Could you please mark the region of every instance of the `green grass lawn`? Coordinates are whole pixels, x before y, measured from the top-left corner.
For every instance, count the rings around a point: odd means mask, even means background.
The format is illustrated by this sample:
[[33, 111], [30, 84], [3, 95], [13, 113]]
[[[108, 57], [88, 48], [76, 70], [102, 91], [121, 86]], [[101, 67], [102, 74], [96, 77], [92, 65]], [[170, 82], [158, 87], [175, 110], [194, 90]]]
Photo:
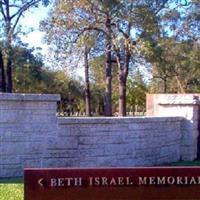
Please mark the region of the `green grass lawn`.
[[194, 161], [183, 161], [172, 163], [168, 166], [200, 166], [200, 160], [196, 160]]
[[0, 200], [23, 200], [24, 195], [23, 186], [23, 180], [22, 178], [19, 178], [15, 179], [0, 179]]

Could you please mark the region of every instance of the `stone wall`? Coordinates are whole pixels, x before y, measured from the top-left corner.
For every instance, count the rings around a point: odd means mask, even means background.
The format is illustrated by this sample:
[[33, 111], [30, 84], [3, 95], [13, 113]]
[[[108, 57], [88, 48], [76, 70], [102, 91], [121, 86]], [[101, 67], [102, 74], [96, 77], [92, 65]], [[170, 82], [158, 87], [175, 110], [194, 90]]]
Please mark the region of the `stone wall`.
[[[59, 124], [58, 140], [52, 147], [51, 152], [55, 155], [60, 153], [58, 150], [60, 145], [60, 141], [63, 141], [62, 146], [64, 152], [66, 152], [65, 156], [66, 160], [66, 166], [97, 167], [109, 166], [116, 167], [145, 166], [149, 166], [172, 162], [180, 159], [180, 140], [181, 136], [180, 127], [182, 118], [172, 117], [162, 117], [164, 118], [155, 117], [127, 118], [60, 118], [58, 122]], [[52, 163], [56, 162], [55, 158]]]
[[181, 126], [182, 137], [181, 140], [181, 159], [186, 160], [193, 160], [197, 158], [197, 151], [199, 131], [200, 116], [200, 102], [199, 97], [200, 99], [200, 94], [148, 94], [147, 97], [147, 116], [159, 116], [163, 117], [170, 116], [177, 116], [184, 117], [184, 120]]
[[46, 140], [50, 137], [55, 136], [57, 129], [56, 106], [56, 101], [61, 98], [57, 95], [42, 95], [4, 94], [0, 94], [0, 177], [18, 176], [22, 176], [24, 166], [37, 167], [41, 167], [43, 158], [45, 155], [45, 150]]
[[57, 102], [59, 99], [59, 95], [46, 95], [0, 94], [0, 177], [13, 177], [23, 175], [23, 167], [100, 167], [106, 167], [111, 166], [115, 167], [147, 166], [163, 164], [170, 162], [177, 161], [181, 158], [182, 154], [181, 146], [183, 134], [183, 126], [184, 118], [180, 117], [154, 117], [126, 118], [56, 118], [56, 112]]

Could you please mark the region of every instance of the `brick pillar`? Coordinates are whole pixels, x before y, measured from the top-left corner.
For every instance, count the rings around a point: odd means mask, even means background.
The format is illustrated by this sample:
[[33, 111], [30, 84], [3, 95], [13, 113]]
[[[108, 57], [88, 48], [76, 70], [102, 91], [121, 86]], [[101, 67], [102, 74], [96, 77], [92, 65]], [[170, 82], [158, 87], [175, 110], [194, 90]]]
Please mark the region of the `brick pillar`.
[[181, 156], [182, 160], [193, 160], [197, 158], [197, 146], [199, 133], [198, 126], [198, 121], [200, 121], [199, 117], [200, 99], [199, 101], [200, 94], [148, 94], [147, 97], [147, 116], [179, 116], [184, 117], [184, 119], [181, 126], [182, 137], [181, 144]]

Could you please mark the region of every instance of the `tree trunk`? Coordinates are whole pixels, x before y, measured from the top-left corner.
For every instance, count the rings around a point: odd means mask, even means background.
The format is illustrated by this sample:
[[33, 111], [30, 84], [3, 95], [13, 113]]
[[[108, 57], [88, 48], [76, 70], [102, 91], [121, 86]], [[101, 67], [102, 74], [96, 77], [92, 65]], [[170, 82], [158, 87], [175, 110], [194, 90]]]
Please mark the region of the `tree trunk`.
[[6, 10], [6, 42], [6, 46], [7, 50], [6, 55], [7, 53], [7, 58], [6, 75], [7, 83], [6, 92], [11, 93], [12, 93], [12, 86], [13, 88], [12, 79], [12, 61], [13, 57], [12, 52], [13, 33], [12, 25], [11, 21], [12, 19], [10, 15], [10, 6], [9, 1], [7, 1], [5, 2]]
[[108, 35], [107, 39], [106, 56], [106, 86], [105, 103], [105, 115], [108, 116], [112, 116], [112, 66], [111, 49], [112, 44], [111, 41], [111, 21], [109, 15], [107, 15], [107, 17], [106, 26]]
[[123, 72], [122, 70], [121, 73], [119, 76], [119, 114], [117, 115], [122, 116], [126, 116], [126, 78], [124, 73]]
[[10, 32], [6, 33], [8, 34], [7, 37], [7, 64], [6, 69], [7, 83], [6, 92], [11, 93], [12, 93], [13, 86], [12, 79], [12, 59], [13, 59], [12, 55], [13, 57], [12, 52], [12, 38]]
[[[106, 86], [105, 103], [105, 115], [108, 116], [112, 116], [112, 70], [111, 57], [111, 53], [109, 52], [107, 52], [106, 57], [107, 57], [106, 66]], [[109, 48], [110, 50], [110, 47]]]
[[125, 37], [126, 42], [124, 44], [124, 49], [123, 47], [124, 55], [122, 54], [120, 48], [114, 46], [115, 51], [116, 55], [116, 61], [118, 65], [118, 69], [119, 75], [118, 74], [119, 84], [119, 111], [118, 116], [126, 116], [126, 89], [127, 79], [129, 71], [129, 65], [131, 56], [130, 47], [131, 43], [130, 42], [131, 29], [131, 25], [129, 22], [128, 27], [128, 29], [126, 33], [121, 30], [119, 31], [122, 32], [124, 37]]
[[5, 76], [5, 72], [4, 65], [3, 56], [1, 50], [0, 51], [0, 91], [2, 92], [6, 92], [6, 87]]
[[89, 52], [87, 47], [85, 47], [84, 55], [85, 69], [85, 104], [86, 116], [91, 116], [91, 96], [90, 89], [89, 74], [89, 70], [88, 55]]
[[7, 87], [6, 91], [9, 93], [12, 93], [13, 84], [12, 83], [12, 62], [10, 54], [9, 53], [7, 60], [8, 58], [7, 63]]
[[118, 59], [119, 73], [119, 114], [117, 115], [122, 116], [126, 116], [126, 87], [127, 79], [129, 71], [129, 66], [131, 54], [130, 53], [128, 48], [129, 47], [125, 48], [125, 52], [124, 65], [122, 65], [120, 61], [120, 57], [118, 55]]
[[185, 92], [184, 88], [178, 76], [179, 75], [175, 75], [175, 76], [177, 83], [178, 87], [180, 90], [180, 92], [179, 91], [178, 89], [178, 93], [184, 93], [182, 94], [186, 93]]
[[163, 79], [164, 85], [164, 93], [167, 93], [167, 82], [166, 78]]

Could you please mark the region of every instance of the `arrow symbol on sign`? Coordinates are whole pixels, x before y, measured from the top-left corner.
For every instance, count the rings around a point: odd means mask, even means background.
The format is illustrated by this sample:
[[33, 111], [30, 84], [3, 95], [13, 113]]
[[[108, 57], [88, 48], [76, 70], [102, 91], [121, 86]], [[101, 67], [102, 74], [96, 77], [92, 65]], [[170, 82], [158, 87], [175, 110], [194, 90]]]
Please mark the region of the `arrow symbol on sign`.
[[44, 187], [43, 182], [44, 178], [42, 178], [38, 180], [38, 184], [42, 187]]

